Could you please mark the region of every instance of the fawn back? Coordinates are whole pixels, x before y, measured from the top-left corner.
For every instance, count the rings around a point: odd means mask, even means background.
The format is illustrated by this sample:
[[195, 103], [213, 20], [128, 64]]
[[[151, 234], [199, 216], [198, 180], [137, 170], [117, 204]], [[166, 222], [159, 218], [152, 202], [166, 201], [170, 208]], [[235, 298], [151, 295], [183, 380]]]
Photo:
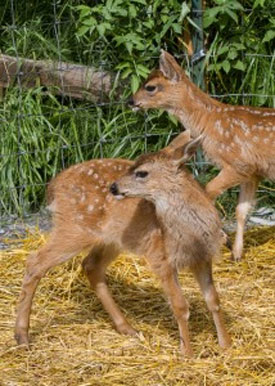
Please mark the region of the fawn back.
[[119, 201], [110, 193], [109, 188], [112, 182], [125, 173], [133, 163], [127, 160], [119, 159], [90, 160], [73, 166], [62, 172], [49, 184], [48, 193], [49, 208], [53, 215], [54, 232], [58, 238], [58, 232], [62, 228], [62, 239], [66, 233], [69, 239], [75, 238], [77, 243], [80, 237], [83, 244], [100, 243], [108, 244], [115, 243], [119, 247], [141, 255], [145, 254], [147, 240], [150, 236], [151, 231], [158, 228], [154, 206], [146, 200], [130, 199]]

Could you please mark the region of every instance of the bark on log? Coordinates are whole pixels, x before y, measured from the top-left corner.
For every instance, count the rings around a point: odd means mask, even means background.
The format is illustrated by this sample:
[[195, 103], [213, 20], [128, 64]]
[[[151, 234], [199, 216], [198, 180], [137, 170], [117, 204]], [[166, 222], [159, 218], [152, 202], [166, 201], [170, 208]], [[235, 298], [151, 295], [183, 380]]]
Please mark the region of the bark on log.
[[109, 94], [112, 89], [115, 76], [113, 73], [78, 64], [72, 64], [64, 62], [55, 62], [44, 60], [34, 60], [22, 58], [18, 58], [0, 54], [0, 88], [6, 88], [20, 84], [23, 87], [32, 88], [38, 86], [43, 86], [47, 88], [51, 88], [51, 92], [69, 97], [89, 100], [95, 102], [107, 101]]

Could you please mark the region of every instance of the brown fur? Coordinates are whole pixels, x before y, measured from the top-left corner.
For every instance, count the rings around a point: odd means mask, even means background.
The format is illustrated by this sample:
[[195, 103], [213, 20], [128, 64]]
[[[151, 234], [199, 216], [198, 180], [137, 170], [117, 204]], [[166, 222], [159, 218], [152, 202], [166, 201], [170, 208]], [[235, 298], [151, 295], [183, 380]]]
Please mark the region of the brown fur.
[[[188, 224], [188, 228], [183, 232], [184, 236], [181, 243], [170, 245], [169, 230], [169, 222], [164, 224], [158, 217], [154, 204], [142, 198], [125, 198], [119, 202], [109, 191], [109, 187], [113, 181], [118, 179], [126, 173], [130, 179], [129, 168], [135, 166], [133, 162], [117, 159], [105, 159], [88, 161], [71, 167], [58, 175], [50, 184], [48, 190], [49, 206], [53, 213], [53, 228], [49, 241], [35, 253], [28, 258], [26, 271], [19, 300], [16, 323], [15, 336], [18, 344], [29, 344], [28, 333], [32, 299], [40, 280], [50, 268], [62, 263], [85, 249], [89, 251], [88, 256], [84, 259], [83, 266], [92, 287], [112, 319], [116, 328], [119, 332], [132, 335], [137, 333], [127, 321], [114, 301], [106, 283], [105, 270], [114, 258], [123, 250], [146, 256], [151, 268], [158, 276], [171, 305], [179, 327], [182, 353], [189, 355], [192, 353], [187, 322], [189, 314], [187, 303], [182, 294], [176, 276], [178, 266], [190, 266], [200, 284], [217, 329], [219, 342], [222, 347], [230, 346], [230, 339], [225, 329], [219, 305], [219, 299], [212, 280], [211, 263], [212, 253], [218, 252], [221, 241], [220, 223], [215, 209], [201, 189], [187, 172], [183, 170], [179, 172], [182, 189], [188, 186], [188, 199], [185, 207], [182, 211], [182, 224]], [[163, 154], [152, 156], [156, 163], [169, 163], [174, 168], [169, 154], [166, 161]], [[200, 196], [200, 201], [188, 210], [189, 201], [193, 199], [193, 195]], [[173, 236], [182, 239], [182, 232]], [[204, 211], [203, 206], [209, 207]], [[167, 154], [172, 150], [167, 149]], [[173, 210], [174, 219], [176, 214]]]
[[[236, 213], [238, 223], [237, 232], [233, 253], [236, 260], [241, 258], [243, 247], [243, 236], [245, 219], [253, 203], [254, 196], [260, 179], [265, 178], [275, 179], [275, 109], [262, 108], [224, 104], [212, 98], [201, 90], [190, 81], [172, 56], [163, 51], [160, 58], [160, 71], [153, 71], [145, 83], [132, 98], [133, 108], [161, 108], [175, 115], [194, 138], [200, 135], [202, 139], [202, 147], [206, 155], [210, 160], [221, 168], [220, 174], [207, 184], [206, 190], [210, 198], [214, 199], [227, 189], [236, 185], [241, 185], [241, 191]], [[148, 92], [145, 87], [149, 86], [157, 86], [153, 92]]]

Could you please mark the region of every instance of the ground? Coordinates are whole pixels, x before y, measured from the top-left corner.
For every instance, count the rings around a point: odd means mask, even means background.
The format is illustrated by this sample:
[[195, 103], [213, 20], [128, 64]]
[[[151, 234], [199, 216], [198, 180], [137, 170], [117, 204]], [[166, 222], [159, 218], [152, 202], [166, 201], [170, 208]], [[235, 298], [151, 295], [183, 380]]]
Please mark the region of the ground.
[[0, 251], [1, 332], [0, 337], [0, 385], [10, 386], [19, 385], [75, 385], [79, 386], [90, 385], [208, 385], [275, 385], [274, 363], [275, 312], [274, 307], [274, 281], [275, 227], [253, 228], [246, 232], [245, 244], [246, 257], [241, 263], [231, 262], [229, 251], [223, 250], [221, 259], [215, 264], [214, 271], [215, 280], [221, 299], [227, 326], [233, 340], [233, 347], [225, 352], [219, 348], [212, 320], [196, 284], [189, 272], [179, 275], [183, 290], [190, 304], [190, 327], [192, 344], [195, 354], [194, 359], [183, 359], [179, 351], [179, 338], [176, 323], [155, 277], [151, 273], [143, 259], [129, 255], [122, 255], [108, 270], [108, 281], [113, 294], [131, 323], [141, 333], [136, 337], [122, 336], [115, 331], [106, 313], [90, 288], [80, 264], [83, 257], [79, 256], [62, 266], [55, 268], [42, 280], [35, 297], [31, 322], [31, 350], [25, 350], [16, 346], [13, 337], [13, 332], [17, 298], [20, 290], [26, 257], [29, 252], [45, 242], [47, 221], [41, 227], [26, 229], [17, 232], [17, 238], [10, 232], [8, 239], [2, 240], [5, 250]]

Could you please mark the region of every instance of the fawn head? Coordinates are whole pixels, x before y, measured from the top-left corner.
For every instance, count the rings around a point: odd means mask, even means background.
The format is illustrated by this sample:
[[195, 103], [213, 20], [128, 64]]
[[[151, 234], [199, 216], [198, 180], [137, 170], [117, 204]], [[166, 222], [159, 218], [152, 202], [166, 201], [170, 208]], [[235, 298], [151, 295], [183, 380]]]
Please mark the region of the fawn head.
[[138, 109], [161, 108], [167, 110], [174, 107], [179, 104], [182, 98], [182, 94], [184, 83], [182, 80], [188, 80], [184, 72], [184, 71], [176, 61], [173, 56], [163, 50], [162, 50], [159, 61], [159, 70], [152, 71], [148, 78], [136, 93], [130, 98], [129, 103], [133, 110], [137, 111]]
[[144, 198], [150, 201], [155, 201], [155, 197], [161, 196], [163, 192], [169, 190], [173, 191], [178, 177], [182, 178], [180, 175], [184, 162], [190, 158], [193, 155], [201, 141], [201, 137], [197, 137], [197, 138], [187, 142], [186, 144], [172, 151], [171, 149], [165, 149], [156, 153], [146, 154], [139, 157], [135, 163], [129, 170], [126, 175], [121, 177], [111, 185], [110, 189], [111, 193], [119, 199], [126, 197], [137, 197]]

